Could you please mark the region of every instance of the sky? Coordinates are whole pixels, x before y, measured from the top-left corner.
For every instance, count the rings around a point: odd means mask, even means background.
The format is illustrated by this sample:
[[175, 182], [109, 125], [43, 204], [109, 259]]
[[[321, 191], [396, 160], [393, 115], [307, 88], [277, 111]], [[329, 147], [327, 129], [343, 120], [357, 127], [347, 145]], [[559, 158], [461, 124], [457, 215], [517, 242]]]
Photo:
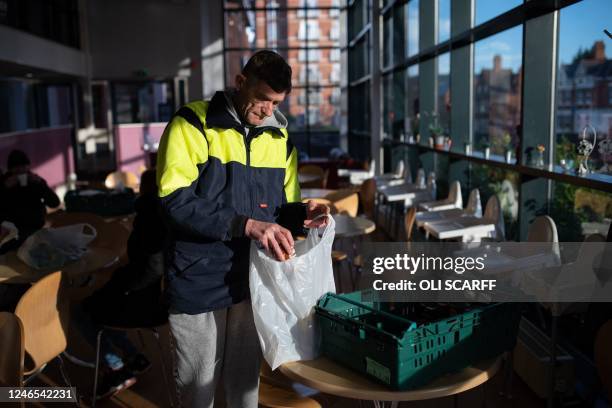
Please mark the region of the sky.
[[[598, 40], [603, 40], [606, 46], [606, 55], [612, 59], [612, 40], [603, 33], [604, 27], [612, 32], [612, 0], [584, 0], [571, 6], [563, 8], [560, 13], [559, 54], [559, 61], [563, 64], [569, 63], [580, 48], [591, 48], [594, 42]], [[522, 62], [522, 39], [523, 31], [521, 25], [477, 42], [475, 46], [475, 72], [479, 72], [484, 68], [491, 68], [494, 55], [498, 54], [502, 56], [502, 66], [517, 72]], [[476, 0], [475, 24], [480, 24], [521, 4], [523, 0]], [[450, 30], [450, 0], [439, 0], [439, 12], [440, 24], [439, 41], [447, 40]]]

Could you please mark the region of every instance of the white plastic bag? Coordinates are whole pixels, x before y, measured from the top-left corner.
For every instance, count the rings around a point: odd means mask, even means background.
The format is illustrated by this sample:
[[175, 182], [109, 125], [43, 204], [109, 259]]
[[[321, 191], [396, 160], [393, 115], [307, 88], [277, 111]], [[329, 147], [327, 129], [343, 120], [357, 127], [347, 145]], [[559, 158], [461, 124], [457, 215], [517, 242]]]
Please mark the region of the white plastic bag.
[[75, 224], [62, 227], [41, 229], [30, 236], [26, 240], [18, 249], [17, 255], [23, 262], [36, 269], [52, 269], [59, 268], [68, 263], [79, 259], [86, 253], [88, 244], [96, 238], [97, 233], [94, 227], [89, 224]]
[[250, 258], [250, 288], [254, 319], [264, 357], [273, 370], [284, 362], [313, 359], [317, 357], [318, 349], [318, 338], [315, 325], [314, 306], [319, 298], [327, 292], [335, 292], [335, 286], [332, 267], [331, 254], [335, 231], [335, 223], [331, 215], [321, 237], [317, 229], [310, 229], [306, 240], [295, 242], [296, 256], [284, 262], [277, 261], [256, 246], [255, 242], [251, 243]]

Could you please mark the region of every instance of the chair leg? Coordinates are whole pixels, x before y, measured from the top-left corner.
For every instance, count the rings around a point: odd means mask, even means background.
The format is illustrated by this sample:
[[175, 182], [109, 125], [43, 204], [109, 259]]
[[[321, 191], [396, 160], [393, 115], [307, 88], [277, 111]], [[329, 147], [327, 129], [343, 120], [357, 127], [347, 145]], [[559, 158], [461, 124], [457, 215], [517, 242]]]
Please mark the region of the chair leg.
[[104, 330], [103, 329], [98, 332], [97, 336], [96, 345], [96, 357], [95, 364], [94, 383], [93, 390], [91, 408], [95, 408], [97, 392], [98, 380], [99, 370], [100, 358], [101, 338]]
[[163, 355], [160, 338], [158, 331], [154, 328], [151, 329], [156, 340], [159, 351], [160, 360], [162, 369], [162, 373], [170, 407], [173, 408], [174, 406], [171, 394], [167, 376], [167, 372], [164, 360]]
[[[56, 357], [59, 363], [60, 373], [66, 385], [70, 388], [72, 388], [72, 385], [69, 377], [66, 372], [64, 362], [60, 354]], [[76, 387], [75, 390], [75, 394], [76, 406], [80, 406], [78, 393], [77, 395], [76, 391]]]

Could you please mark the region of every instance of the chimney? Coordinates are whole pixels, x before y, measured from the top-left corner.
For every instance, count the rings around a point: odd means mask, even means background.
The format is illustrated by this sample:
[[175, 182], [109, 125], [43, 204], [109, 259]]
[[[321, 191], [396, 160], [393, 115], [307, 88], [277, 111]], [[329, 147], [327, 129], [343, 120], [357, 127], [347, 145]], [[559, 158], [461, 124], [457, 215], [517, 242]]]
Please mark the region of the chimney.
[[600, 40], [601, 41], [596, 41], [593, 47], [592, 53], [594, 60], [602, 62], [606, 60], [605, 50], [605, 46], [604, 42]]
[[493, 71], [496, 72], [501, 71], [502, 67], [502, 58], [500, 55], [496, 55], [494, 56], [493, 67]]

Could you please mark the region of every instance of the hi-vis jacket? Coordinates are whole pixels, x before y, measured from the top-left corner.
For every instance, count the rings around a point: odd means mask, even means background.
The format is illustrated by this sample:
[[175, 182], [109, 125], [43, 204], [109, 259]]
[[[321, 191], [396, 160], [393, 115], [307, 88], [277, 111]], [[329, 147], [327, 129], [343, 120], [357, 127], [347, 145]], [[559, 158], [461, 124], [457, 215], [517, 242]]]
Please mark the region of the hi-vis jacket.
[[249, 293], [248, 278], [250, 240], [243, 235], [247, 218], [270, 222], [277, 222], [294, 231], [299, 230], [305, 217], [305, 207], [299, 203], [300, 193], [297, 172], [297, 151], [289, 139], [286, 129], [271, 127], [251, 128], [247, 137], [244, 127], [228, 112], [223, 92], [217, 92], [210, 102], [200, 101], [190, 103], [179, 110], [164, 131], [158, 151], [157, 174], [159, 193], [171, 236], [171, 244], [167, 251], [166, 294], [173, 312], [195, 314], [228, 307], [247, 298]]

